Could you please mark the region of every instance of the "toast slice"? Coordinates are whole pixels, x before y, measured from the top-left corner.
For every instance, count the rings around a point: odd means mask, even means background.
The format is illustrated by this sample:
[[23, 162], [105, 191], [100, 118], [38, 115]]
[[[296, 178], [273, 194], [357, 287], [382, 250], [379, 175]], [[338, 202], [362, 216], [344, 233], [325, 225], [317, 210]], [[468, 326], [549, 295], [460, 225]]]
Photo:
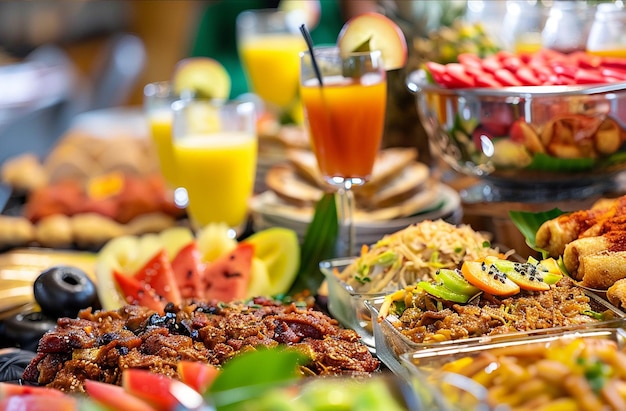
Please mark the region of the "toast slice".
[[[362, 193], [362, 196], [370, 196], [379, 190], [381, 186], [385, 184], [399, 173], [410, 164], [416, 161], [417, 157], [417, 150], [414, 148], [388, 148], [380, 151], [378, 155], [372, 171], [372, 175], [370, 180], [366, 185], [354, 188], [355, 193]], [[287, 151], [287, 158], [301, 176], [312, 184], [322, 187], [328, 186], [327, 185], [318, 167], [314, 153], [309, 150], [291, 149]]]

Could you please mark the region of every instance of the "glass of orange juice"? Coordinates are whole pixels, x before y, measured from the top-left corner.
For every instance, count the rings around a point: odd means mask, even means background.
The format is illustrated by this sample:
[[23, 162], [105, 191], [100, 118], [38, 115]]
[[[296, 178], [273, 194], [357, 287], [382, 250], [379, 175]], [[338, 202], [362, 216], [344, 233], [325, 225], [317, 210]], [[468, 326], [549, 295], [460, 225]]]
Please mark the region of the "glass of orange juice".
[[[300, 91], [307, 125], [319, 168], [326, 182], [337, 190], [340, 233], [338, 253], [347, 256], [354, 255], [355, 234], [353, 221], [354, 207], [354, 197], [351, 188], [364, 184], [370, 179], [376, 156], [379, 149], [383, 133], [387, 91], [386, 73], [380, 51], [373, 51], [352, 53], [342, 59], [338, 47], [318, 47], [313, 49], [315, 59], [311, 59], [311, 53], [307, 51], [301, 53]], [[317, 63], [322, 80], [320, 85], [313, 61]]]
[[253, 102], [206, 100], [192, 99], [194, 100], [178, 100], [172, 104], [173, 117], [172, 128], [173, 155], [176, 166], [177, 181], [186, 189], [189, 201], [186, 208], [193, 226], [197, 228], [203, 227], [210, 223], [225, 223], [239, 234], [245, 226], [248, 213], [248, 202], [253, 192], [257, 158], [256, 111]]
[[299, 116], [296, 110], [301, 110], [298, 97], [299, 53], [306, 49], [306, 44], [297, 27], [305, 21], [303, 15], [297, 11], [285, 11], [273, 9], [246, 10], [238, 15], [236, 24], [237, 30], [237, 42], [240, 56], [251, 90], [263, 100], [269, 108], [281, 114], [290, 113], [296, 120]]
[[186, 190], [179, 185], [176, 173], [176, 167], [174, 163], [172, 139], [172, 115], [171, 104], [180, 98], [174, 91], [170, 82], [166, 81], [148, 83], [143, 90], [143, 109], [148, 121], [150, 132], [158, 159], [161, 173], [166, 183], [174, 192], [176, 204], [182, 207], [186, 205], [187, 199]]

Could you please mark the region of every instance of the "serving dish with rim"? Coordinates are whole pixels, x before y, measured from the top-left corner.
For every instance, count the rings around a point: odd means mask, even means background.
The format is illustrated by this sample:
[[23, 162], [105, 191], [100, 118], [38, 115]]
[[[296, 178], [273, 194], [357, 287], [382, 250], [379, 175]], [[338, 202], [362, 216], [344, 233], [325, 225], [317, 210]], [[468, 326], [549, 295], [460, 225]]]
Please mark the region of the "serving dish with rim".
[[532, 337], [536, 337], [544, 335], [558, 335], [566, 332], [580, 330], [587, 330], [599, 328], [620, 328], [626, 326], [626, 314], [608, 302], [589, 290], [581, 289], [590, 300], [589, 304], [594, 311], [607, 313], [607, 319], [581, 324], [508, 333], [443, 341], [435, 343], [416, 343], [401, 333], [392, 323], [393, 318], [397, 318], [392, 315], [385, 318], [378, 318], [385, 298], [367, 299], [364, 304], [370, 311], [370, 317], [377, 320], [371, 322], [377, 356], [389, 369], [400, 375], [407, 375], [407, 371], [401, 362], [401, 356], [407, 353], [416, 352], [428, 349], [480, 345], [502, 341], [512, 341]]
[[[409, 379], [435, 387], [440, 395], [440, 409], [449, 411], [476, 410], [509, 409], [524, 402], [536, 400], [535, 407], [552, 406], [556, 409], [581, 409], [580, 401], [584, 401], [590, 397], [595, 404], [602, 408], [599, 399], [608, 399], [605, 395], [597, 393], [612, 383], [621, 383], [624, 377], [618, 358], [623, 358], [626, 347], [626, 331], [622, 328], [594, 328], [588, 329], [570, 330], [555, 334], [530, 336], [518, 339], [489, 341], [481, 344], [441, 347], [400, 354], [400, 361]], [[520, 373], [507, 378], [498, 378], [513, 368]]]
[[[544, 186], [577, 187], [597, 184], [626, 168], [626, 148], [624, 137], [626, 133], [626, 82], [591, 85], [564, 85], [450, 89], [430, 83], [425, 70], [417, 70], [409, 74], [407, 86], [414, 93], [419, 116], [429, 137], [431, 149], [443, 159], [447, 165], [464, 174], [481, 178], [497, 186]], [[610, 140], [613, 144], [611, 148], [600, 146]]]

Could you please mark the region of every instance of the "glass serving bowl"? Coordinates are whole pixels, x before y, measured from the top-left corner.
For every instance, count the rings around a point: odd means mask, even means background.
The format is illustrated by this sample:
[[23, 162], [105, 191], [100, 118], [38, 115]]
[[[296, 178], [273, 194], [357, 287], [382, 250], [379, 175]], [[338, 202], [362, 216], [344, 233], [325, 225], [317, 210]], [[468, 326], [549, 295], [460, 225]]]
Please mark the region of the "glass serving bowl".
[[544, 328], [500, 334], [486, 335], [467, 338], [437, 342], [417, 343], [411, 340], [391, 323], [398, 318], [393, 315], [383, 318], [379, 318], [384, 298], [367, 299], [364, 303], [371, 313], [373, 331], [377, 357], [391, 370], [398, 375], [407, 376], [407, 371], [401, 360], [403, 354], [427, 350], [479, 345], [501, 341], [517, 340], [530, 337], [538, 337], [542, 335], [553, 335], [576, 330], [588, 330], [598, 328], [624, 328], [626, 324], [625, 313], [591, 291], [583, 290], [588, 297], [591, 309], [597, 312], [604, 312], [608, 314], [606, 319], [582, 324]]
[[[585, 330], [572, 330], [557, 334], [533, 336], [516, 340], [498, 341], [477, 345], [429, 349], [402, 354], [401, 361], [408, 373], [418, 381], [425, 381], [439, 392], [440, 398], [445, 398], [446, 402], [442, 408], [451, 411], [508, 409], [522, 405], [527, 400], [542, 397], [541, 403], [534, 403], [537, 409], [554, 405], [555, 409], [564, 409], [566, 402], [573, 406], [588, 394], [595, 396], [591, 390], [584, 391], [585, 385], [590, 386], [601, 379], [605, 385], [624, 383], [624, 374], [612, 369], [611, 358], [622, 358], [626, 350], [626, 334], [623, 328], [593, 328]], [[582, 383], [573, 389], [585, 394], [573, 395], [563, 388], [571, 378], [578, 378], [577, 383]], [[593, 370], [602, 369], [602, 376], [594, 381]], [[515, 369], [516, 375], [509, 374], [507, 378], [500, 378], [511, 369]], [[565, 377], [553, 371], [559, 368], [566, 371]], [[530, 385], [535, 388], [533, 392], [529, 392]], [[505, 388], [507, 384], [511, 384], [510, 389]], [[532, 373], [542, 370], [539, 375]]]
[[430, 84], [423, 69], [410, 72], [406, 85], [414, 93], [420, 119], [429, 137], [431, 150], [453, 169], [464, 174], [477, 177], [496, 186], [514, 188], [526, 188], [542, 186], [549, 191], [557, 187], [566, 189], [605, 183], [610, 177], [626, 168], [626, 82], [600, 85], [552, 86], [527, 86], [517, 87], [449, 89]]

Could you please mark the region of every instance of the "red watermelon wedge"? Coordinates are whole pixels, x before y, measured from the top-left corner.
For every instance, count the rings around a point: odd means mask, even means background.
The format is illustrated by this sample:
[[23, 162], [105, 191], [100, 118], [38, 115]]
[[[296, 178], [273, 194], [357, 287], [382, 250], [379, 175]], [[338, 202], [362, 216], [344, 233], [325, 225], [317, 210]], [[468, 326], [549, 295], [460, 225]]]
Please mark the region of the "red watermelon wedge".
[[213, 299], [224, 302], [245, 298], [251, 274], [252, 262], [254, 255], [254, 245], [247, 243], [240, 243], [232, 251], [221, 256], [213, 262], [207, 264], [203, 274], [204, 296], [207, 299]]
[[119, 287], [123, 295], [125, 300], [128, 304], [144, 306], [163, 314], [165, 304], [153, 290], [147, 287], [135, 277], [122, 274], [114, 270], [113, 275], [114, 280]]
[[172, 302], [176, 304], [181, 303], [181, 296], [176, 281], [172, 267], [165, 249], [161, 249], [139, 270], [134, 274], [134, 278], [153, 289], [159, 297], [166, 302]]
[[201, 260], [201, 254], [194, 240], [180, 250], [172, 261], [171, 265], [173, 270], [175, 280], [178, 286], [179, 291], [181, 298], [199, 298], [202, 294], [202, 274], [205, 269], [204, 264]]

